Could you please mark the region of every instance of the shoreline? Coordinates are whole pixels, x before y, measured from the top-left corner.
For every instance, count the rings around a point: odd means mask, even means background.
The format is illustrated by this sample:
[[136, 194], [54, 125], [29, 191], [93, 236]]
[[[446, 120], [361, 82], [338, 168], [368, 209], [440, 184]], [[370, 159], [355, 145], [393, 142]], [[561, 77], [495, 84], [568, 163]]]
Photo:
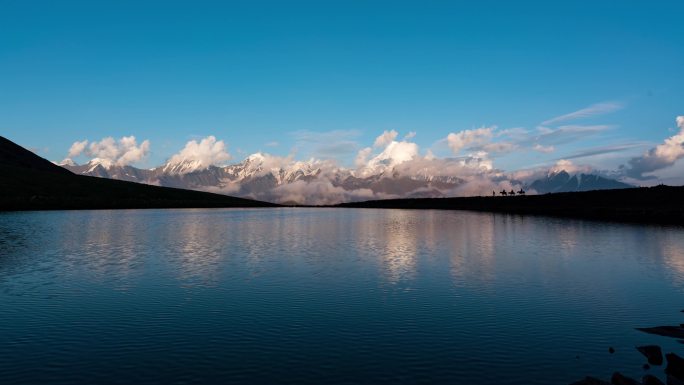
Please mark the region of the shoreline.
[[553, 193], [541, 195], [493, 196], [438, 198], [419, 198], [378, 200], [344, 203], [326, 207], [392, 209], [410, 209], [463, 210], [528, 215], [535, 215], [594, 220], [651, 224], [684, 225], [684, 204], [681, 199], [684, 195], [684, 186], [661, 186], [611, 190], [598, 190], [582, 192]]

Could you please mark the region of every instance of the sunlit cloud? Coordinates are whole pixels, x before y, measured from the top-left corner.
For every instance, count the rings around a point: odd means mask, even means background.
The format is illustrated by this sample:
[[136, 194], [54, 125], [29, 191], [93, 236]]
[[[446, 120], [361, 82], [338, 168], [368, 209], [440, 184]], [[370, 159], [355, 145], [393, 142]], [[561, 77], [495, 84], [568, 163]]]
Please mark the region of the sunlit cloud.
[[395, 140], [398, 134], [397, 131], [393, 130], [389, 131], [385, 130], [381, 135], [376, 138], [374, 143], [373, 146], [376, 147], [384, 147], [388, 145]]
[[470, 145], [483, 145], [492, 138], [495, 127], [483, 127], [478, 129], [468, 130], [464, 130], [457, 133], [450, 133], [447, 137], [447, 144], [454, 154], [458, 154], [461, 150]]
[[139, 161], [149, 154], [150, 148], [150, 144], [149, 140], [144, 140], [139, 146], [135, 136], [126, 136], [116, 140], [112, 137], [108, 137], [104, 138], [98, 142], [90, 142], [87, 140], [74, 142], [71, 146], [68, 152], [67, 161], [71, 158], [84, 154], [96, 159], [105, 164], [111, 164], [121, 166], [125, 166]]
[[84, 140], [82, 141], [78, 141], [73, 143], [68, 152], [67, 158], [73, 158], [78, 156], [85, 151], [89, 141], [88, 140]]
[[183, 172], [183, 170], [194, 170], [205, 169], [210, 166], [220, 165], [231, 159], [231, 155], [227, 152], [225, 143], [221, 140], [217, 140], [215, 136], [209, 136], [198, 141], [194, 140], [187, 142], [184, 148], [178, 153], [172, 156], [166, 164], [176, 166], [174, 165], [185, 164], [190, 166], [186, 168], [175, 168], [175, 172]]

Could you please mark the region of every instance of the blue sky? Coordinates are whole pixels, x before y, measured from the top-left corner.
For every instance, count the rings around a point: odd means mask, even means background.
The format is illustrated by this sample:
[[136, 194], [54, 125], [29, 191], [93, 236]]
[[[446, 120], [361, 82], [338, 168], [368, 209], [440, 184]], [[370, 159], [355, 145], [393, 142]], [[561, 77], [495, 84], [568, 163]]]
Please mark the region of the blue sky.
[[149, 152], [134, 164], [146, 168], [161, 164], [189, 142], [211, 135], [225, 142], [234, 162], [258, 150], [284, 156], [333, 158], [350, 167], [357, 154], [386, 130], [397, 130], [397, 140], [414, 131], [411, 141], [440, 157], [464, 155], [448, 145], [448, 134], [496, 126], [489, 142], [515, 143], [515, 150], [489, 152], [496, 168], [512, 170], [553, 164], [562, 158], [604, 169], [615, 169], [677, 133], [676, 117], [684, 114], [684, 1], [531, 1], [509, 2], [487, 1], [218, 1], [214, 2], [134, 1], [3, 1], [0, 6], [0, 134], [56, 162], [64, 158], [73, 142], [134, 135], [139, 143], [149, 139]]

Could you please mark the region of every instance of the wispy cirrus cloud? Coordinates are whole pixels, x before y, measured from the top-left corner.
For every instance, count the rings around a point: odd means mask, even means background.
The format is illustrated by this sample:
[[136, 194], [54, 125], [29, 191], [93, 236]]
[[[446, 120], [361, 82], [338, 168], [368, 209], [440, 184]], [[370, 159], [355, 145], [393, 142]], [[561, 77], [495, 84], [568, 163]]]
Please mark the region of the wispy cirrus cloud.
[[533, 150], [543, 153], [551, 153], [555, 151], [555, 147], [550, 145], [551, 146], [544, 146], [540, 144], [536, 144], [533, 146]]
[[582, 109], [546, 120], [540, 124], [543, 126], [549, 126], [568, 121], [587, 118], [607, 114], [620, 110], [624, 108], [624, 104], [617, 102], [604, 102], [600, 103], [597, 103]]
[[559, 145], [568, 143], [586, 138], [614, 128], [612, 125], [565, 125], [554, 129], [542, 126], [538, 128], [539, 133], [540, 134], [533, 138], [534, 141], [542, 145]]
[[633, 143], [629, 143], [604, 146], [596, 147], [577, 152], [568, 156], [564, 156], [563, 159], [577, 159], [608, 154], [622, 152], [640, 147], [643, 147], [647, 145], [645, 142], [637, 142]]
[[303, 148], [310, 152], [315, 156], [325, 159], [334, 159], [353, 154], [359, 149], [360, 145], [356, 140], [362, 133], [358, 130], [342, 130], [322, 131], [299, 130], [289, 133], [295, 141], [297, 148]]

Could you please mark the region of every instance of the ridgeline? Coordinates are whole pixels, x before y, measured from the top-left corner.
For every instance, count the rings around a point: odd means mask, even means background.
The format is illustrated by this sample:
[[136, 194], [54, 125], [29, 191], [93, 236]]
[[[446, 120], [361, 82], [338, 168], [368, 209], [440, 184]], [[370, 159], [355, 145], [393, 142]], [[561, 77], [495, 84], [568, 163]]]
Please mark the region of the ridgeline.
[[684, 225], [684, 186], [675, 187], [661, 185], [655, 187], [561, 193], [538, 195], [437, 198], [399, 199], [379, 200], [339, 204], [337, 207], [368, 208], [465, 210], [553, 216], [575, 218], [643, 223]]
[[25, 210], [96, 209], [186, 208], [255, 207], [274, 207], [279, 205], [265, 202], [210, 193], [179, 189], [154, 186], [122, 181], [77, 175], [40, 157], [3, 137], [0, 137], [0, 211]]

